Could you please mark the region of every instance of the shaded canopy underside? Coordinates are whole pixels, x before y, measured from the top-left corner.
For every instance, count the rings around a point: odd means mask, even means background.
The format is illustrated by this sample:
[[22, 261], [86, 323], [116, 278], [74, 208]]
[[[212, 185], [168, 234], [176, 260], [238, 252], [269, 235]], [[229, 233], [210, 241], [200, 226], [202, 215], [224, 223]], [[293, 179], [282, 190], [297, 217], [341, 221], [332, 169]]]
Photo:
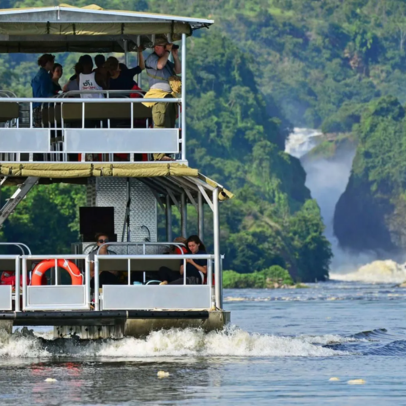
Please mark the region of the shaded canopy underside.
[[0, 10], [0, 52], [5, 53], [78, 52], [124, 52], [123, 40], [127, 41], [128, 51], [135, 50], [139, 35], [141, 38], [141, 43], [145, 46], [152, 46], [153, 35], [167, 35], [173, 41], [180, 40], [181, 34], [192, 35], [193, 30], [209, 26], [214, 22], [211, 20], [128, 11], [104, 10], [96, 5], [80, 8], [64, 4], [54, 7], [7, 9]]
[[42, 184], [59, 183], [87, 184], [88, 177], [135, 177], [147, 184], [157, 193], [161, 195], [171, 194], [178, 197], [188, 189], [188, 200], [196, 199], [200, 190], [199, 186], [204, 189], [208, 196], [212, 198], [212, 193], [215, 188], [220, 188], [219, 200], [231, 199], [233, 194], [214, 181], [199, 173], [197, 169], [190, 168], [186, 165], [174, 163], [131, 163], [121, 164], [104, 162], [99, 164], [93, 163], [26, 163], [22, 164], [4, 163], [0, 165], [0, 177], [7, 177], [6, 185], [12, 185], [21, 184], [26, 177], [39, 177]]

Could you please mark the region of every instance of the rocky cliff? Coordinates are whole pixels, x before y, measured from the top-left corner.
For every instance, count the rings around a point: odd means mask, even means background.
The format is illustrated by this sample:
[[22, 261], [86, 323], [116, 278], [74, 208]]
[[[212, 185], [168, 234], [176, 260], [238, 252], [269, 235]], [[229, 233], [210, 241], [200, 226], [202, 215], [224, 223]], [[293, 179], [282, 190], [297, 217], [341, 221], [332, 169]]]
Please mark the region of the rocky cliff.
[[405, 110], [396, 98], [390, 97], [384, 97], [370, 103], [361, 118], [361, 122], [353, 128], [358, 144], [350, 178], [345, 191], [337, 202], [334, 218], [334, 232], [338, 239], [341, 246], [358, 251], [371, 250], [378, 252], [394, 253], [406, 249], [406, 151]]

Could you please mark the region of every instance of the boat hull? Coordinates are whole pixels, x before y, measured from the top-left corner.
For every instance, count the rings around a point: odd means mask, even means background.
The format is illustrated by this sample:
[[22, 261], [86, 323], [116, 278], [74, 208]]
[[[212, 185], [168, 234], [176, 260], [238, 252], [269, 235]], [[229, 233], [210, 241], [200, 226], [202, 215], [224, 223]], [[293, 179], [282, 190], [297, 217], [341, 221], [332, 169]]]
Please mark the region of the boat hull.
[[54, 326], [54, 338], [66, 338], [77, 336], [82, 339], [98, 339], [132, 337], [138, 338], [147, 336], [151, 332], [164, 329], [179, 328], [200, 328], [207, 332], [223, 329], [230, 321], [230, 313], [223, 310], [176, 310], [164, 311], [139, 310], [135, 311], [85, 311], [79, 312], [75, 311], [27, 312], [0, 312], [0, 328], [10, 333], [13, 326]]

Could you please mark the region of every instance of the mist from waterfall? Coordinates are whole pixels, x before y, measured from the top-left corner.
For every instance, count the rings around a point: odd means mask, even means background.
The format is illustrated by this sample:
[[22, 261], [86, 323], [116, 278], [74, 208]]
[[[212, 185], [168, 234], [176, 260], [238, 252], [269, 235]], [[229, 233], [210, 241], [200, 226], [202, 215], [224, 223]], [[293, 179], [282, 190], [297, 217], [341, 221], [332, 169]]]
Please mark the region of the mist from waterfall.
[[342, 193], [344, 192], [350, 176], [352, 166], [352, 162], [355, 155], [355, 149], [348, 149], [339, 153], [330, 159], [306, 159], [305, 155], [322, 141], [322, 133], [317, 130], [301, 128], [295, 128], [288, 138], [286, 144], [285, 151], [291, 155], [300, 159], [306, 173], [306, 186], [310, 189], [312, 197], [317, 200], [325, 226], [325, 235], [331, 244], [334, 255], [330, 269], [330, 274], [333, 279], [343, 279], [340, 275], [358, 270], [359, 267], [377, 259], [375, 254], [371, 252], [359, 253], [355, 254], [342, 249], [339, 245], [337, 239], [334, 235], [333, 226], [333, 222], [335, 207]]

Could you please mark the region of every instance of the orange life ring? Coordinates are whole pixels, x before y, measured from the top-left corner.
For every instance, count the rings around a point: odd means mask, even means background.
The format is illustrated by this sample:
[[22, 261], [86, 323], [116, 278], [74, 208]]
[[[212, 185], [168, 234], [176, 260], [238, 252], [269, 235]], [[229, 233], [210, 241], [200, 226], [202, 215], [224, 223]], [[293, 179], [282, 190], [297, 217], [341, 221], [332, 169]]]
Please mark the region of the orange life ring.
[[[41, 262], [35, 267], [32, 273], [31, 281], [31, 285], [42, 285], [46, 284], [45, 272], [50, 269], [55, 267], [55, 259], [49, 259]], [[65, 269], [70, 275], [72, 281], [72, 285], [82, 285], [83, 279], [79, 269], [73, 262], [67, 260], [61, 259], [57, 259], [57, 267]]]

